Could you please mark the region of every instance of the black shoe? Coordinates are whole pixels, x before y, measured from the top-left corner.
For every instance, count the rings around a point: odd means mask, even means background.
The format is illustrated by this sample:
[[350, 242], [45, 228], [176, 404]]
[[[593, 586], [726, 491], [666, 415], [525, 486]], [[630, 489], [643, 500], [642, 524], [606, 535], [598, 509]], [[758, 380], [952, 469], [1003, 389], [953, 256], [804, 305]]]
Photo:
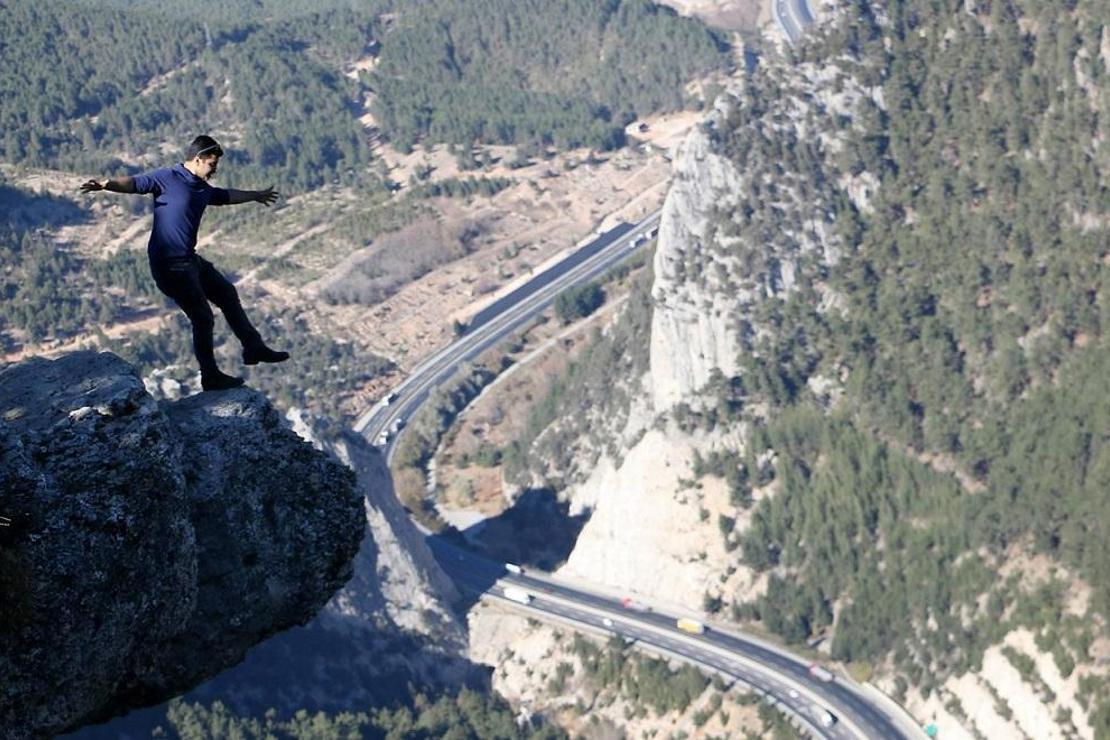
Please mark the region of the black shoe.
[[217, 373], [209, 375], [202, 375], [202, 387], [204, 391], [209, 391], [224, 390], [238, 387], [244, 384], [244, 378], [228, 375], [217, 371]]
[[276, 363], [285, 361], [290, 357], [289, 353], [284, 351], [277, 351], [263, 345], [256, 347], [244, 348], [242, 358], [245, 365], [255, 365], [261, 363]]

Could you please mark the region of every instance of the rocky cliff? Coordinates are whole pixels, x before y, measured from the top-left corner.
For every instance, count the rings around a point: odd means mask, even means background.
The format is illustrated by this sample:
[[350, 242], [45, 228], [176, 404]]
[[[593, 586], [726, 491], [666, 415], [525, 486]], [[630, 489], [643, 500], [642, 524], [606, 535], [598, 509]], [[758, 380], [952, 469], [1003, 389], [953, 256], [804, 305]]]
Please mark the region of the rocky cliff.
[[0, 532], [4, 600], [0, 612], [0, 676], [0, 724], [10, 736], [46, 736], [178, 695], [242, 660], [249, 649], [273, 634], [310, 620], [348, 579], [366, 528], [364, 509], [352, 472], [297, 438], [263, 396], [246, 388], [161, 404], [149, 396], [134, 369], [114, 355], [81, 352], [52, 361], [36, 358], [0, 369], [0, 515], [11, 521]]
[[[761, 595], [766, 584], [728, 552], [718, 530], [719, 517], [726, 516], [742, 529], [749, 513], [736, 508], [718, 477], [693, 485], [695, 456], [743, 449], [749, 426], [744, 421], [691, 432], [673, 421], [676, 404], [700, 411], [717, 403], [713, 384], [742, 376], [740, 357], [777, 329], [764, 309], [803, 286], [819, 297], [819, 311], [837, 310], [840, 300], [822, 279], [839, 259], [844, 246], [835, 228], [837, 202], [868, 196], [866, 175], [841, 180], [832, 161], [843, 147], [844, 127], [833, 121], [852, 121], [862, 107], [874, 107], [878, 91], [867, 89], [839, 67], [810, 63], [788, 68], [776, 65], [773, 73], [779, 98], [770, 98], [757, 80], [741, 79], [717, 101], [714, 111], [680, 146], [674, 161], [674, 178], [663, 208], [654, 263], [648, 392], [633, 402], [642, 412], [629, 417], [645, 434], [624, 434], [638, 441], [617, 460], [603, 458], [591, 475], [568, 495], [595, 507], [566, 566], [566, 572], [691, 608], [708, 596], [732, 601]], [[756, 491], [757, 500], [774, 491]], [[808, 172], [796, 163], [806, 160]]]
[[[727, 299], [719, 284], [711, 291], [704, 291], [686, 281], [688, 269], [699, 269], [714, 237], [712, 218], [716, 209], [731, 209], [745, 196], [745, 177], [727, 159], [711, 151], [709, 138], [705, 131], [699, 129], [692, 133], [679, 148], [674, 161], [674, 182], [665, 201], [660, 223], [658, 245], [654, 260], [655, 282], [652, 293], [656, 302], [652, 317], [651, 344], [651, 379], [653, 406], [660, 410], [669, 408], [706, 384], [714, 368], [732, 376], [736, 372], [740, 345], [736, 326], [727, 320], [739, 294]], [[708, 278], [717, 281], [728, 278], [726, 272], [711, 271]], [[727, 263], [710, 257], [713, 263], [725, 267]]]
[[[357, 434], [346, 432], [329, 442], [320, 442], [311, 419], [291, 411], [292, 427], [303, 437], [356, 472], [358, 491], [365, 497], [364, 516], [368, 532], [354, 560], [354, 574], [309, 624], [280, 634], [252, 650], [246, 661], [186, 695], [185, 700], [207, 704], [216, 701], [243, 715], [260, 716], [270, 708], [287, 717], [301, 710], [335, 713], [407, 700], [407, 686], [430, 688], [484, 682], [480, 671], [465, 658], [466, 632], [449, 606], [459, 593], [435, 561], [422, 535], [407, 517], [394, 492], [391, 476], [379, 453]], [[164, 720], [159, 716], [151, 718], [125, 718], [97, 732], [82, 733], [82, 740], [98, 740], [126, 733], [138, 736]]]

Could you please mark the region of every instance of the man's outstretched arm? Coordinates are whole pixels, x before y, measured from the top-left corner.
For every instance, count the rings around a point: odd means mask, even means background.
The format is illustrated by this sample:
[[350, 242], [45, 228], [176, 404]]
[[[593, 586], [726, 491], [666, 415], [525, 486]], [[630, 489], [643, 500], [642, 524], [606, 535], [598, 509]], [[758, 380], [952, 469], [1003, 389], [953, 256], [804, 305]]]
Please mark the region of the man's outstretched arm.
[[251, 191], [231, 189], [227, 190], [229, 198], [227, 205], [232, 205], [253, 202], [261, 203], [267, 207], [276, 201], [279, 195], [277, 191], [273, 190], [272, 186], [268, 186], [265, 190]]
[[92, 179], [81, 185], [81, 192], [88, 193], [103, 191], [132, 194], [137, 192], [132, 176], [125, 176], [102, 181]]

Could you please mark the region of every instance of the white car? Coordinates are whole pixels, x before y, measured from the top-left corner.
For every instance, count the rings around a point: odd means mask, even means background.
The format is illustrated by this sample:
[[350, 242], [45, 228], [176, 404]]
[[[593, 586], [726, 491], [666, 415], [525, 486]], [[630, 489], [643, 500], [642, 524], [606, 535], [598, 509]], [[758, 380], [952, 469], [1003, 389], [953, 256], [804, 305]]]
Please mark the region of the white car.
[[603, 625], [608, 628], [613, 628], [614, 624], [613, 620], [609, 618], [603, 618]]
[[816, 663], [809, 664], [809, 671], [811, 675], [820, 680], [826, 682], [831, 682], [834, 680], [835, 676], [828, 668]]

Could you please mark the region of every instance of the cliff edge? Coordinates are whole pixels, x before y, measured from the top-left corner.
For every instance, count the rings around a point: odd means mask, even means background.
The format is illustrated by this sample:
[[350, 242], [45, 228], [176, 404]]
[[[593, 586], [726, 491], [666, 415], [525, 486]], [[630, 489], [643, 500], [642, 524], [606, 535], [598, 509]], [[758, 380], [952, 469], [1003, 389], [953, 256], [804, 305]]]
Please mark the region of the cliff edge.
[[149, 396], [133, 367], [110, 353], [79, 352], [52, 361], [36, 358], [0, 369], [0, 518], [0, 702], [0, 726], [14, 738], [52, 735], [178, 695], [242, 660], [251, 647], [278, 632], [309, 621], [352, 576], [352, 563], [366, 529], [364, 505], [352, 472], [297, 437], [263, 395], [246, 388], [159, 403]]

